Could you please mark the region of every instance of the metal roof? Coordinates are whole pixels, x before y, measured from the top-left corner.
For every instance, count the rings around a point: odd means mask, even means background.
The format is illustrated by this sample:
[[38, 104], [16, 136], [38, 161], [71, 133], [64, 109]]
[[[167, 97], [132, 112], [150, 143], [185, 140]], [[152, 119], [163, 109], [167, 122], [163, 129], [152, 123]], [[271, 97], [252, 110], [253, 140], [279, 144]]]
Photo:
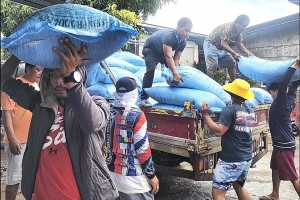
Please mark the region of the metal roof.
[[41, 8], [56, 4], [60, 4], [64, 3], [69, 2], [68, 0], [64, 1], [66, 0], [12, 0], [12, 1], [22, 4], [36, 8], [40, 9]]

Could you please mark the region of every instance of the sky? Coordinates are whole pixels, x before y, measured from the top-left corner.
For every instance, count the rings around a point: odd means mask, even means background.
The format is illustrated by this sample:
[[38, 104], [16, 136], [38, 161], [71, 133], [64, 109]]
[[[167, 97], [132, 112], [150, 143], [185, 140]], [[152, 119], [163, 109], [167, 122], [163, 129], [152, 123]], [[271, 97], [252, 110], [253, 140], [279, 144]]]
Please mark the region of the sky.
[[145, 23], [167, 27], [176, 28], [178, 20], [182, 17], [188, 17], [192, 20], [193, 24], [192, 32], [208, 35], [216, 26], [221, 24], [234, 21], [239, 14], [246, 14], [250, 17], [250, 22], [249, 26], [251, 26], [275, 19], [287, 16], [292, 14], [299, 13], [299, 6], [289, 2], [288, 0], [177, 0], [176, 4], [172, 3], [166, 4], [159, 10], [158, 10], [154, 16], [149, 16]]

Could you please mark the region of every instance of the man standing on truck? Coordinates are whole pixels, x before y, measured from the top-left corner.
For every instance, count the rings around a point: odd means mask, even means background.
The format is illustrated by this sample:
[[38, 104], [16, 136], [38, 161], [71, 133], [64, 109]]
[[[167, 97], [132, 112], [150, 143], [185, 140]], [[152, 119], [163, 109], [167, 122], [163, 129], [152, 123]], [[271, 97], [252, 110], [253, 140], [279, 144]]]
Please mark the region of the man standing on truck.
[[244, 53], [248, 58], [252, 53], [243, 45], [242, 40], [242, 36], [241, 32], [249, 25], [250, 20], [248, 16], [244, 14], [237, 17], [233, 23], [231, 22], [220, 25], [217, 27], [208, 35], [203, 44], [204, 55], [207, 68], [207, 75], [212, 78], [214, 78], [214, 73], [218, 68], [222, 69], [226, 67], [231, 80], [232, 82], [236, 77], [236, 61], [241, 55], [232, 49], [231, 46], [236, 45], [238, 49]]
[[[27, 142], [28, 134], [32, 113], [20, 106], [11, 99], [7, 94], [2, 92], [1, 95], [1, 103], [3, 111], [3, 124], [6, 135], [4, 143], [5, 153], [8, 159], [6, 188], [5, 191], [5, 200], [12, 200], [16, 199], [17, 192], [21, 181], [22, 173], [22, 161]], [[38, 84], [40, 80], [42, 69], [41, 67], [25, 63], [25, 75], [18, 77], [17, 79], [32, 86], [37, 90], [39, 90]]]
[[290, 67], [288, 69], [280, 83], [272, 83], [268, 86], [268, 90], [272, 97], [274, 101], [271, 105], [269, 113], [269, 124], [272, 140], [273, 146], [273, 150], [271, 159], [270, 163], [270, 167], [272, 170], [272, 175], [273, 189], [271, 194], [263, 196], [258, 199], [263, 200], [268, 200], [272, 199], [277, 200], [279, 199], [279, 189], [281, 180], [289, 180], [293, 185], [299, 197], [300, 197], [300, 184], [299, 177], [296, 170], [295, 165], [294, 159], [295, 155], [296, 143], [295, 138], [292, 131], [290, 114], [295, 107], [295, 103], [296, 93], [297, 89], [300, 84], [300, 80], [294, 81], [289, 88], [287, 93], [287, 88], [290, 81], [295, 71], [299, 68], [300, 64], [300, 57], [298, 56], [294, 64]]
[[232, 104], [225, 107], [220, 114], [220, 119], [216, 124], [209, 115], [210, 106], [204, 101], [201, 106], [201, 113], [207, 125], [216, 136], [221, 136], [221, 144], [222, 150], [214, 171], [212, 195], [214, 200], [225, 199], [226, 192], [233, 186], [239, 199], [244, 199], [242, 200], [250, 199], [248, 192], [243, 188], [252, 162], [252, 138], [253, 124], [255, 121], [255, 116], [254, 111], [245, 104], [245, 100], [249, 100], [254, 98], [254, 95], [250, 88], [249, 83], [241, 79], [236, 79], [232, 82], [223, 86], [224, 90], [231, 95]]
[[119, 196], [120, 200], [134, 200], [138, 199], [149, 200], [153, 200], [155, 195], [159, 189], [159, 183], [155, 173], [148, 137], [147, 128], [147, 121], [144, 113], [136, 105], [138, 97], [138, 90], [136, 81], [132, 78], [128, 77], [123, 77], [116, 82], [116, 88], [115, 99], [112, 105], [110, 122], [106, 132], [107, 161], [108, 167], [119, 192]]
[[[177, 25], [177, 29], [159, 30], [149, 37], [147, 39], [143, 49], [143, 53], [146, 64], [146, 73], [144, 74], [141, 97], [141, 106], [146, 107], [152, 107], [151, 103], [147, 100], [148, 96], [144, 90], [144, 88], [148, 88], [152, 87], [155, 69], [158, 63], [165, 64], [172, 71], [173, 75], [173, 82], [176, 83], [183, 80], [176, 69], [176, 66], [179, 66], [180, 59], [182, 52], [186, 46], [186, 41], [191, 31], [193, 25], [191, 20], [187, 17], [183, 17], [178, 21]], [[172, 51], [175, 51], [174, 57]]]

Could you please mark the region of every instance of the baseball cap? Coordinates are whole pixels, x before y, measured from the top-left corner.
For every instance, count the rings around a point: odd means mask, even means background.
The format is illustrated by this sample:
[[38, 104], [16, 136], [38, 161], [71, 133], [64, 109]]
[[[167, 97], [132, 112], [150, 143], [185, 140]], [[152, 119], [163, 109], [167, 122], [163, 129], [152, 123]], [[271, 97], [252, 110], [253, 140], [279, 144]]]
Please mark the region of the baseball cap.
[[134, 79], [130, 77], [122, 77], [124, 78], [120, 78], [116, 83], [116, 91], [119, 93], [126, 93], [132, 91], [138, 87], [137, 83], [136, 83], [135, 79]]

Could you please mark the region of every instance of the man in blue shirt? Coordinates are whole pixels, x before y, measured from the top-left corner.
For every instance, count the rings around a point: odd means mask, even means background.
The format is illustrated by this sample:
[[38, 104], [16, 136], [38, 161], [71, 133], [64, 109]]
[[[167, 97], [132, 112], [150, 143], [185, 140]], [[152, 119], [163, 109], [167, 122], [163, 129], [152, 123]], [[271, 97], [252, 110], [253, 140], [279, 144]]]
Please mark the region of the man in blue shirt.
[[225, 199], [226, 192], [233, 186], [239, 199], [250, 199], [248, 192], [243, 188], [252, 162], [252, 138], [253, 124], [255, 121], [255, 116], [254, 111], [245, 104], [245, 100], [249, 100], [254, 98], [254, 95], [250, 88], [249, 83], [241, 79], [236, 79], [232, 82], [223, 86], [223, 89], [231, 95], [232, 104], [225, 107], [220, 114], [219, 122], [214, 122], [209, 115], [210, 106], [205, 102], [203, 102], [201, 108], [201, 113], [207, 125], [215, 135], [221, 137], [221, 144], [222, 150], [214, 171], [212, 195], [214, 199]]
[[[144, 90], [144, 88], [148, 88], [152, 87], [155, 69], [158, 63], [165, 64], [172, 72], [174, 77], [173, 81], [176, 83], [183, 80], [182, 79], [175, 67], [179, 65], [180, 58], [182, 52], [186, 46], [186, 41], [192, 28], [192, 22], [189, 18], [183, 17], [178, 21], [177, 25], [177, 29], [159, 30], [149, 37], [147, 39], [143, 49], [143, 53], [146, 64], [146, 72], [143, 79], [143, 90], [141, 96], [141, 106], [146, 107], [152, 107], [151, 103], [147, 100], [148, 96]], [[175, 51], [174, 55], [173, 55], [172, 51]]]
[[272, 199], [276, 200], [279, 199], [279, 188], [281, 180], [287, 180], [291, 181], [300, 198], [300, 184], [299, 177], [296, 170], [295, 165], [294, 158], [295, 154], [296, 144], [295, 138], [292, 131], [290, 114], [295, 107], [295, 103], [296, 93], [297, 89], [300, 84], [300, 80], [294, 81], [289, 88], [287, 93], [287, 88], [290, 81], [295, 71], [299, 68], [300, 64], [300, 57], [298, 56], [294, 64], [290, 67], [288, 69], [285, 75], [282, 79], [280, 83], [272, 83], [268, 86], [268, 90], [274, 100], [271, 106], [269, 113], [269, 123], [270, 129], [273, 145], [273, 150], [271, 159], [270, 163], [270, 167], [272, 171], [273, 192], [269, 195], [263, 196], [258, 199], [265, 200]]

